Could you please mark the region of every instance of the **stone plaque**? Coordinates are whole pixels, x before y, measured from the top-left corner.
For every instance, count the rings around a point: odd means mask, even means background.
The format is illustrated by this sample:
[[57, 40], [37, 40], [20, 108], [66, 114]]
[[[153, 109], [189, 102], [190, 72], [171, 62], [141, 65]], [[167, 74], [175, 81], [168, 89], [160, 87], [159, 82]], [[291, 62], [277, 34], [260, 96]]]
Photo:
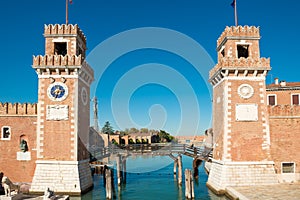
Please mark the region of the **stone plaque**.
[[30, 152], [17, 152], [17, 160], [21, 160], [19, 161], [24, 160], [31, 160], [31, 156]]
[[58, 121], [63, 120], [68, 120], [68, 105], [47, 105], [46, 119], [49, 120], [54, 120]]
[[236, 104], [236, 121], [258, 121], [258, 108], [257, 104]]

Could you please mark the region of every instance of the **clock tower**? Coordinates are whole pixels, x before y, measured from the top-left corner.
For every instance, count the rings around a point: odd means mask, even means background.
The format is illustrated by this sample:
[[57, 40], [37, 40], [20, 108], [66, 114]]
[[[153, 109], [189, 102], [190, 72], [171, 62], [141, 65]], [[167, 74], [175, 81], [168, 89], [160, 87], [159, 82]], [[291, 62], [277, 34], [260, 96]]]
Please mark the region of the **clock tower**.
[[88, 190], [93, 186], [89, 165], [89, 153], [87, 150], [89, 138], [90, 114], [90, 85], [93, 80], [93, 70], [85, 60], [86, 44], [86, 38], [77, 25], [66, 24], [60, 25], [45, 25], [44, 29], [45, 45], [45, 55], [33, 56], [33, 66], [38, 76], [38, 105], [37, 128], [37, 156], [36, 167], [31, 188], [31, 193], [42, 193], [48, 187], [57, 193], [72, 194], [79, 194]]
[[210, 82], [213, 87], [213, 140], [214, 146], [212, 167], [209, 175], [208, 186], [220, 192], [224, 191], [227, 186], [238, 186], [258, 184], [267, 184], [276, 183], [274, 164], [270, 155], [270, 141], [269, 120], [266, 99], [266, 92], [265, 79], [267, 74], [270, 69], [270, 59], [261, 57], [259, 45], [260, 36], [259, 27], [250, 26], [234, 26], [226, 28], [217, 41], [218, 63], [210, 72]]

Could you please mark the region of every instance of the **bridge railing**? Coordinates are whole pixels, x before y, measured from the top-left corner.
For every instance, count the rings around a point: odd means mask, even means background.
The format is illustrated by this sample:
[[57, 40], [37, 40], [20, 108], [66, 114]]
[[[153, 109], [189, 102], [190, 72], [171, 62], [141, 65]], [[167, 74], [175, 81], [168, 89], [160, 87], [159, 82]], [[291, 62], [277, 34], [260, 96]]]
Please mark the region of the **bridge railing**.
[[197, 147], [186, 144], [168, 143], [154, 143], [150, 144], [132, 144], [124, 146], [116, 145], [111, 145], [107, 147], [99, 149], [98, 150], [91, 153], [94, 158], [98, 159], [98, 160], [103, 158], [108, 157], [113, 154], [122, 154], [126, 155], [135, 154], [144, 154], [159, 155], [180, 154], [184, 154], [191, 157], [201, 156], [205, 158], [208, 157], [211, 151], [209, 148], [209, 150], [203, 146], [197, 146]]

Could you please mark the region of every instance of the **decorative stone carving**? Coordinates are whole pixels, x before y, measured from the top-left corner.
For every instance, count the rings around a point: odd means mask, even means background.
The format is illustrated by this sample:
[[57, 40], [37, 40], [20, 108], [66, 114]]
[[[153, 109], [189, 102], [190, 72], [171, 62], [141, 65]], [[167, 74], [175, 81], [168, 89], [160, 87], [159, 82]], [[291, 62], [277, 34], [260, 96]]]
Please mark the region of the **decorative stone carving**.
[[245, 99], [251, 98], [253, 96], [254, 92], [254, 90], [252, 86], [248, 84], [241, 84], [238, 88], [238, 92], [239, 96]]

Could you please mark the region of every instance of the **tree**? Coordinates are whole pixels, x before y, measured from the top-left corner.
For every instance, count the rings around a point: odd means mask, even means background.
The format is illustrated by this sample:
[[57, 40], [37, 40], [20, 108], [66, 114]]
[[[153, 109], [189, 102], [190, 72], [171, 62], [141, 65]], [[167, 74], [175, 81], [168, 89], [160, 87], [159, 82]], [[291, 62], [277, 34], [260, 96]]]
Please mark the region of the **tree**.
[[149, 132], [148, 128], [141, 128], [140, 131], [142, 133], [148, 133]]
[[158, 133], [159, 139], [160, 137], [160, 142], [171, 142], [174, 138], [174, 137], [170, 135], [170, 134], [163, 130], [159, 130], [161, 131]]
[[109, 122], [110, 121], [106, 121], [102, 129], [102, 132], [105, 134], [109, 134], [109, 135], [114, 133], [114, 131], [112, 127]]
[[133, 127], [134, 128], [130, 128], [129, 132], [132, 133], [138, 133], [140, 131], [138, 129]]

